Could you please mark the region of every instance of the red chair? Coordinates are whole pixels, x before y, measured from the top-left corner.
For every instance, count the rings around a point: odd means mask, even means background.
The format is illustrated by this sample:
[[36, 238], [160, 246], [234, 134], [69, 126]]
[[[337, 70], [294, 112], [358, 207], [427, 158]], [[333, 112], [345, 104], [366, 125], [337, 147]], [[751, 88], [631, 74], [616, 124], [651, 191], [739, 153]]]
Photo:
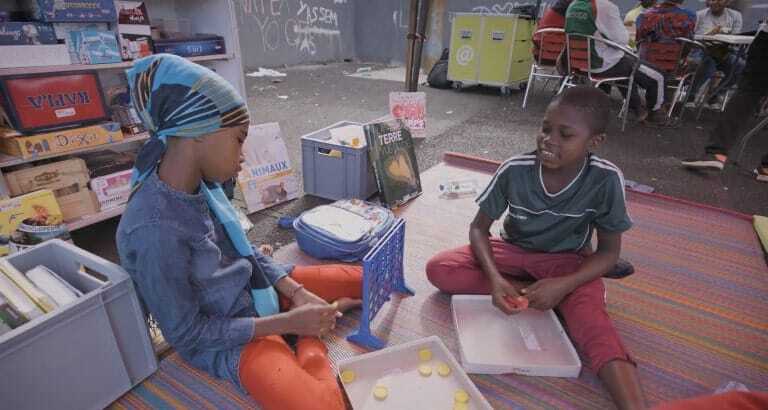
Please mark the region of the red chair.
[[680, 36], [675, 43], [662, 43], [656, 42], [640, 44], [640, 56], [651, 65], [663, 73], [666, 78], [666, 88], [674, 91], [673, 97], [670, 101], [669, 108], [666, 114], [668, 120], [672, 119], [675, 112], [680, 111], [677, 120], [682, 118], [686, 103], [691, 99], [690, 90], [696, 74], [689, 69], [686, 63], [686, 58], [692, 47], [705, 47], [700, 43]]
[[556, 65], [557, 60], [565, 47], [565, 41], [566, 37], [563, 29], [559, 28], [545, 28], [535, 32], [534, 37], [540, 37], [538, 51], [538, 55], [534, 50], [534, 61], [531, 67], [530, 73], [522, 106], [523, 110], [526, 107], [529, 95], [532, 91], [534, 87], [534, 83], [537, 78], [544, 78], [546, 81], [543, 88], [546, 89], [548, 82], [552, 79], [564, 80], [565, 76], [559, 74]]
[[[624, 132], [628, 113], [631, 91], [634, 84], [634, 77], [640, 65], [640, 59], [632, 50], [609, 40], [588, 35], [572, 34], [566, 34], [567, 75], [560, 89], [560, 93], [567, 87], [576, 86], [578, 80], [583, 80], [593, 86], [598, 87], [604, 84], [609, 84], [617, 87], [626, 88], [627, 92], [618, 117], [622, 120], [622, 128]], [[634, 59], [633, 70], [629, 76], [615, 77], [601, 77], [599, 73], [592, 72], [591, 58], [593, 45], [599, 43], [621, 50]]]

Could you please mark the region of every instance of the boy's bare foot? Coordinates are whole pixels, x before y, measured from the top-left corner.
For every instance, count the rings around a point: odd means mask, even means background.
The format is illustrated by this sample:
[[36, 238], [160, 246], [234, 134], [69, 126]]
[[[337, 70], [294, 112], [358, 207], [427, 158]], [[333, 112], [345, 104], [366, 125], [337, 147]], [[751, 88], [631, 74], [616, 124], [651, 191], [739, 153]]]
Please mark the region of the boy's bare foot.
[[263, 244], [259, 246], [259, 251], [264, 255], [270, 257], [272, 257], [274, 253], [274, 249], [271, 245], [267, 244]]
[[346, 297], [343, 297], [336, 300], [335, 302], [337, 305], [337, 310], [342, 313], [344, 313], [352, 309], [362, 306], [362, 299], [354, 299]]

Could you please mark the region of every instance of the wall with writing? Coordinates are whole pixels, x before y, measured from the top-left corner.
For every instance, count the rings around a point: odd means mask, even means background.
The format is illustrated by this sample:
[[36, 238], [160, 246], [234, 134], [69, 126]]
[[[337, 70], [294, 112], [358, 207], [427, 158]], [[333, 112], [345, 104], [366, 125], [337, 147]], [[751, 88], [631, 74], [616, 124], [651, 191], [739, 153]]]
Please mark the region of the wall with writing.
[[341, 60], [354, 57], [355, 0], [232, 0], [237, 14], [239, 34], [244, 68], [249, 69], [260, 67], [274, 67], [279, 65]]

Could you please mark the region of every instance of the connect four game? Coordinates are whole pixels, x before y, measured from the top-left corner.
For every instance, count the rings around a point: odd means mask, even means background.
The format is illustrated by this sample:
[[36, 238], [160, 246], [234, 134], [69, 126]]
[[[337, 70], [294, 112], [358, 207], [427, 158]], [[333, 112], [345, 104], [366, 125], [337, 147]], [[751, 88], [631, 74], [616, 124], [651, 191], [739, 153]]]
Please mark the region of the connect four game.
[[373, 247], [363, 259], [363, 306], [358, 330], [347, 338], [349, 341], [370, 349], [380, 349], [385, 346], [385, 342], [373, 335], [370, 330], [370, 325], [385, 302], [390, 301], [390, 295], [395, 292], [410, 295], [416, 294], [405, 284], [404, 273], [404, 258], [405, 224], [404, 219], [399, 219], [382, 238], [377, 245]]

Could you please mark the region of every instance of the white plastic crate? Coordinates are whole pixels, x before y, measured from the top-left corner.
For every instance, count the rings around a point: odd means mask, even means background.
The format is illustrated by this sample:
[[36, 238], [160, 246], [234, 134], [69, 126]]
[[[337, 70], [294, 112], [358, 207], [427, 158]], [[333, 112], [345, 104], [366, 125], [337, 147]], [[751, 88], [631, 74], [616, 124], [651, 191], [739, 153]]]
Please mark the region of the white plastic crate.
[[[467, 393], [469, 397], [466, 408], [471, 410], [478, 409], [492, 410], [492, 408], [447, 348], [436, 335], [343, 360], [336, 364], [345, 390], [354, 409], [359, 410], [378, 409], [383, 410], [394, 409], [454, 409], [456, 391], [460, 389]], [[388, 387], [388, 396], [381, 401], [373, 396], [373, 390], [378, 384]], [[440, 362], [446, 363], [450, 369], [450, 375], [440, 376], [435, 369]], [[422, 363], [432, 367], [432, 374], [427, 377], [420, 375], [418, 368]], [[426, 348], [431, 352], [431, 360], [421, 361], [419, 351]], [[354, 371], [355, 379], [350, 382], [344, 381], [344, 371]]]
[[459, 340], [462, 365], [467, 372], [475, 374], [500, 374], [513, 373], [534, 376], [565, 377], [578, 377], [581, 369], [581, 361], [569, 338], [552, 310], [542, 311], [527, 309], [517, 314], [508, 316], [492, 305], [491, 296], [477, 295], [454, 295], [452, 299], [452, 309]]
[[[372, 166], [370, 165], [367, 145], [356, 148], [332, 142], [330, 130], [349, 125], [360, 125], [362, 124], [346, 121], [341, 121], [301, 137], [302, 155], [302, 173], [305, 193], [332, 200], [345, 199], [366, 199], [373, 195], [378, 190]], [[366, 142], [363, 136], [362, 142]]]
[[[30, 321], [0, 337], [0, 407], [14, 410], [31, 409], [102, 409], [157, 370], [157, 363], [141, 308], [131, 280], [121, 267], [60, 240], [52, 240], [6, 259], [22, 273], [42, 264], [84, 294], [76, 301]], [[103, 276], [107, 281], [102, 281], [81, 270], [83, 266]]]

